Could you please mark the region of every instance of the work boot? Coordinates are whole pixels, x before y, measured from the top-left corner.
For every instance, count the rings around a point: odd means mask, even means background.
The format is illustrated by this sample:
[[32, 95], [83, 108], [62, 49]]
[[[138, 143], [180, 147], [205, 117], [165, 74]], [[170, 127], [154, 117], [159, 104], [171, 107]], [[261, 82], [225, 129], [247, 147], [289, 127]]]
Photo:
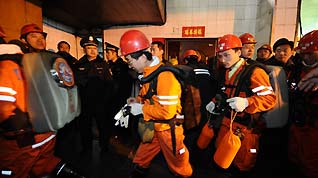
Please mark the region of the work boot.
[[62, 163], [62, 162], [58, 164], [55, 169], [53, 174], [58, 178], [85, 178], [85, 177], [81, 175], [72, 168], [65, 163]]

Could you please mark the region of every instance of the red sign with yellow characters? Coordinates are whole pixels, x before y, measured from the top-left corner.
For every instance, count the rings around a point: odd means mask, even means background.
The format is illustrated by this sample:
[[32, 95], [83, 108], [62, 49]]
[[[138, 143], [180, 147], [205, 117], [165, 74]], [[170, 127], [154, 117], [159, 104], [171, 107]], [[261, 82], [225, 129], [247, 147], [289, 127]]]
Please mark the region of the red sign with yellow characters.
[[189, 27], [182, 27], [182, 37], [204, 37], [205, 35], [205, 26], [193, 26]]

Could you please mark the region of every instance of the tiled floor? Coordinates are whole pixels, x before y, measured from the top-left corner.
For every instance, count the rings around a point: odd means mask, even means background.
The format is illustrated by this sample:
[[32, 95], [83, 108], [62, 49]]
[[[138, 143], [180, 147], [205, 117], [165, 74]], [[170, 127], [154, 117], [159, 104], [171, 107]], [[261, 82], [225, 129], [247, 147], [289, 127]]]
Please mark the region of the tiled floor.
[[[98, 145], [98, 141], [94, 139], [93, 151], [91, 155], [89, 154], [84, 155], [80, 153], [80, 140], [78, 131], [76, 129], [75, 125], [69, 125], [60, 132], [56, 148], [56, 154], [68, 162], [82, 174], [88, 178], [128, 178], [131, 166], [131, 161], [128, 157], [131, 147], [121, 143], [118, 139], [112, 138], [111, 142], [112, 148], [107, 152], [101, 153]], [[298, 178], [293, 172], [293, 170], [285, 164], [276, 160], [274, 155], [270, 159], [270, 157], [257, 167], [248, 178], [266, 178], [270, 177], [279, 178]], [[218, 169], [210, 162], [212, 156], [207, 152], [203, 153], [198, 151], [196, 154], [192, 154], [193, 158], [193, 165], [196, 171], [196, 178], [227, 178], [229, 174]], [[147, 178], [172, 178], [174, 177], [169, 171], [162, 155], [160, 153], [153, 161], [148, 174]]]

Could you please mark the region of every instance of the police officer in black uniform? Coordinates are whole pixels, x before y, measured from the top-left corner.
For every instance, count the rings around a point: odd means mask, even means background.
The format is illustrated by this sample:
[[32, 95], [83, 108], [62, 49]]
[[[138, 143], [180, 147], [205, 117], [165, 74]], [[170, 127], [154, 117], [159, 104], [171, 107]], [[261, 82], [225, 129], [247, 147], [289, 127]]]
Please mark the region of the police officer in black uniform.
[[109, 140], [111, 133], [110, 127], [112, 127], [112, 119], [109, 113], [110, 98], [113, 87], [112, 77], [110, 71], [110, 69], [106, 61], [98, 55], [98, 43], [97, 39], [92, 36], [89, 36], [84, 38], [80, 41], [80, 45], [83, 47], [85, 54], [77, 63], [75, 72], [77, 85], [78, 85], [81, 99], [82, 110], [79, 122], [80, 131], [83, 150], [82, 151], [83, 154], [88, 153], [90, 154], [92, 150], [93, 133], [92, 132], [92, 122], [94, 118], [99, 132], [99, 144], [102, 151], [108, 151]]
[[[126, 103], [127, 97], [128, 99], [131, 95], [132, 89], [133, 79], [130, 72], [134, 72], [128, 66], [128, 65], [122, 58], [118, 56], [118, 52], [119, 48], [116, 46], [109, 43], [105, 42], [106, 50], [106, 57], [112, 73], [112, 75], [114, 82], [114, 89], [112, 94], [113, 98], [112, 106], [111, 107], [113, 117]], [[130, 141], [131, 139], [127, 138], [132, 134], [129, 134], [127, 129], [118, 127], [115, 127], [114, 131], [116, 136], [119, 136], [120, 141]]]

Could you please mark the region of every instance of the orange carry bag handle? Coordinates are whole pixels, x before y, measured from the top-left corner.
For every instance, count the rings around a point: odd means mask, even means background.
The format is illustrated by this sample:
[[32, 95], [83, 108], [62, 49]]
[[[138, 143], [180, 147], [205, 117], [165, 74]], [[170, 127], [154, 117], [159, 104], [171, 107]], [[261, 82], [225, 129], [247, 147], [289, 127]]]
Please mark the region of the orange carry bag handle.
[[235, 157], [241, 146], [241, 141], [239, 137], [233, 133], [232, 129], [232, 125], [237, 113], [238, 112], [236, 112], [233, 117], [233, 109], [231, 112], [231, 119], [229, 131], [225, 135], [217, 148], [217, 149], [214, 155], [214, 160], [216, 164], [222, 168], [227, 169], [231, 164]]

